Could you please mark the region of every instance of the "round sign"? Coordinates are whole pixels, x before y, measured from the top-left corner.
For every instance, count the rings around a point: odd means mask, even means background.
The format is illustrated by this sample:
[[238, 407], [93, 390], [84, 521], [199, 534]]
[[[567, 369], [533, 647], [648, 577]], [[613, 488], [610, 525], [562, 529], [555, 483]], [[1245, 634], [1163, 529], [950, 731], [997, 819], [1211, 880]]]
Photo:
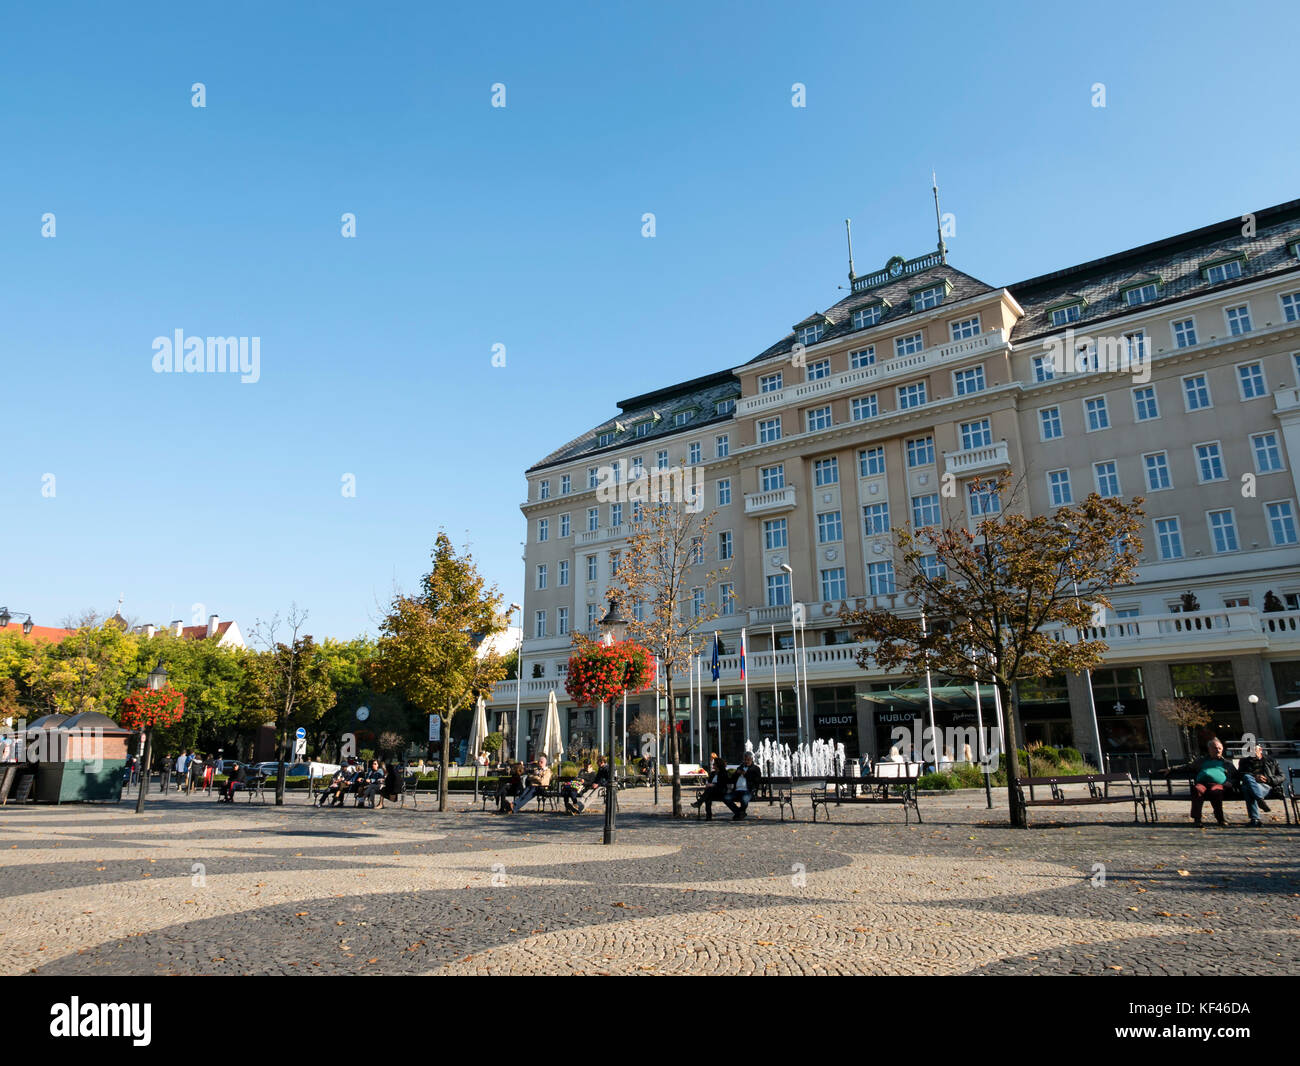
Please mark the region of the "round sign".
[[357, 721], [364, 721], [368, 719], [370, 712], [368, 707], [362, 706], [357, 709], [356, 714]]
[[296, 731], [295, 735], [298, 740], [302, 740], [306, 738], [306, 731], [304, 727], [299, 727]]

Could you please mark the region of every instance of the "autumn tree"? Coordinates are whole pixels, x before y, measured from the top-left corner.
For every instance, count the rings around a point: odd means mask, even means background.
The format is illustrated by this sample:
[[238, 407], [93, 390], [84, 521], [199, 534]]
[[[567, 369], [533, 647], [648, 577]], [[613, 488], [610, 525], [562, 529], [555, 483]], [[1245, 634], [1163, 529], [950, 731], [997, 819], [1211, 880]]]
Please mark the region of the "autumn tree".
[[73, 632], [59, 642], [35, 644], [25, 667], [28, 681], [37, 700], [57, 712], [68, 716], [94, 710], [114, 717], [136, 678], [148, 670], [141, 667], [140, 638], [124, 630], [119, 623], [88, 613], [77, 619]]
[[[1011, 825], [1024, 825], [1015, 801], [1018, 778], [1018, 681], [1095, 668], [1107, 647], [1104, 641], [1083, 637], [1097, 609], [1110, 607], [1109, 591], [1132, 582], [1141, 550], [1142, 499], [1104, 498], [1094, 493], [1079, 503], [1033, 517], [1024, 512], [1008, 471], [993, 479], [974, 479], [969, 485], [970, 512], [948, 516], [944, 525], [893, 529], [900, 596], [920, 609], [916, 615], [881, 609], [842, 612], [842, 620], [856, 627], [856, 639], [872, 646], [858, 653], [859, 666], [918, 674], [928, 668], [957, 677], [990, 677], [1002, 697]], [[1078, 639], [1059, 639], [1061, 629]]]
[[370, 676], [380, 689], [397, 689], [427, 716], [437, 714], [441, 719], [439, 810], [446, 810], [451, 726], [454, 715], [481, 696], [490, 701], [493, 684], [505, 675], [504, 659], [484, 644], [485, 639], [505, 629], [506, 624], [501, 615], [502, 595], [479, 574], [468, 550], [458, 555], [445, 533], [439, 531], [432, 554], [432, 569], [424, 577], [416, 595], [395, 595], [383, 623]]
[[1183, 697], [1161, 699], [1157, 703], [1157, 711], [1168, 721], [1179, 728], [1183, 741], [1185, 757], [1194, 758], [1190, 735], [1191, 730], [1207, 725], [1212, 719], [1212, 713], [1195, 699]]
[[[717, 511], [702, 514], [702, 484], [691, 493], [684, 466], [675, 491], [672, 485], [650, 493], [646, 502], [634, 501], [633, 530], [614, 577], [615, 586], [625, 590], [625, 600], [633, 605], [628, 635], [657, 657], [664, 671], [668, 713], [671, 724], [667, 737], [672, 773], [672, 816], [681, 817], [680, 743], [675, 723], [674, 677], [689, 670], [695, 639], [701, 628], [719, 615], [707, 593], [730, 568], [708, 569], [710, 533]], [[689, 593], [695, 587], [706, 593], [697, 611]]]

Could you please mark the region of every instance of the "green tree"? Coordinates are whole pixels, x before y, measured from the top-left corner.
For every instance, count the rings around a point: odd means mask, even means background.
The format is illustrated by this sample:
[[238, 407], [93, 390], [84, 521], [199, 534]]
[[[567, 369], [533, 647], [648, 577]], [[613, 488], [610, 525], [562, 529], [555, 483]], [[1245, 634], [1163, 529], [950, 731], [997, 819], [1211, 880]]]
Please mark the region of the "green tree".
[[457, 712], [471, 705], [479, 695], [491, 700], [491, 686], [505, 674], [501, 656], [481, 646], [487, 637], [506, 628], [500, 614], [502, 598], [495, 586], [488, 586], [476, 568], [468, 549], [458, 555], [445, 533], [439, 531], [432, 554], [432, 569], [424, 576], [417, 595], [395, 595], [381, 627], [372, 676], [378, 688], [400, 690], [408, 701], [427, 715], [437, 714], [442, 719], [439, 784], [439, 810], [446, 810], [451, 725]]
[[57, 712], [67, 715], [96, 711], [115, 717], [123, 699], [140, 675], [140, 639], [112, 621], [102, 621], [88, 613], [62, 642], [36, 645], [28, 666], [30, 685], [38, 700]]

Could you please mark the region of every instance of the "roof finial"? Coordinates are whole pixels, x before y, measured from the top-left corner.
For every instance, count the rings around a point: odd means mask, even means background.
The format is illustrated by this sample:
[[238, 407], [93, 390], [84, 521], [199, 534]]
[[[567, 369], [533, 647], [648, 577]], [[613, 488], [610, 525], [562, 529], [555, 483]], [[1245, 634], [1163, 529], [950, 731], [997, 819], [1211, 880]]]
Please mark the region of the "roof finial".
[[849, 272], [848, 276], [851, 284], [856, 280], [853, 258], [851, 238], [851, 220], [845, 218], [846, 234], [848, 245]]
[[932, 169], [932, 184], [936, 216], [936, 222], [938, 237], [938, 250], [942, 261], [946, 262], [946, 245], [943, 238], [942, 221], [940, 211], [937, 184], [937, 178], [935, 173]]

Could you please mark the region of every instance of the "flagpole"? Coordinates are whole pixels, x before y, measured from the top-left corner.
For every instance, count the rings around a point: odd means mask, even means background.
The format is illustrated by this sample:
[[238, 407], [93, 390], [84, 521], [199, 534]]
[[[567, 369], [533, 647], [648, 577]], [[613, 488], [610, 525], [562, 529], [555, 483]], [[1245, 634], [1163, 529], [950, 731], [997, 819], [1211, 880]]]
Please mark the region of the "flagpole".
[[623, 694], [622, 729], [621, 743], [626, 771], [628, 761], [626, 748], [627, 728], [627, 691], [624, 687]]
[[776, 643], [775, 628], [773, 624], [771, 630], [774, 694], [775, 706], [774, 704], [775, 742], [779, 747], [780, 741], [779, 708], [779, 686], [776, 659], [777, 648]]
[[719, 639], [718, 632], [715, 630], [715, 659], [718, 663], [718, 668], [715, 674], [715, 700], [717, 720], [718, 755], [724, 758], [722, 745], [722, 708], [720, 694], [720, 670]]
[[656, 727], [654, 742], [654, 756], [652, 763], [654, 778], [654, 801], [657, 806], [659, 799], [659, 785], [660, 751], [662, 739], [662, 731], [660, 714], [661, 708], [660, 669], [657, 655], [654, 660], [655, 709]]
[[[930, 745], [933, 756], [933, 765], [935, 770], [939, 770], [940, 759], [936, 743], [936, 737], [931, 673], [928, 662], [928, 651], [926, 657], [926, 681], [930, 736]], [[923, 609], [921, 614], [922, 636], [928, 636], [926, 617]], [[924, 764], [924, 744], [922, 754], [922, 761]]]
[[741, 666], [743, 689], [743, 716], [744, 742], [751, 742], [748, 708], [749, 696], [747, 665], [746, 630], [742, 626], [741, 635]]
[[977, 749], [978, 757], [985, 782], [987, 808], [992, 810], [991, 777], [988, 765], [987, 752], [982, 715], [982, 705], [980, 687], [977, 674], [974, 674], [974, 680], [977, 716]]
[[690, 754], [692, 763], [698, 763], [695, 754], [695, 732], [694, 709], [695, 705], [694, 688], [694, 676], [693, 649], [688, 644], [688, 658], [687, 665], [689, 706], [688, 711], [688, 730], [690, 738]]

